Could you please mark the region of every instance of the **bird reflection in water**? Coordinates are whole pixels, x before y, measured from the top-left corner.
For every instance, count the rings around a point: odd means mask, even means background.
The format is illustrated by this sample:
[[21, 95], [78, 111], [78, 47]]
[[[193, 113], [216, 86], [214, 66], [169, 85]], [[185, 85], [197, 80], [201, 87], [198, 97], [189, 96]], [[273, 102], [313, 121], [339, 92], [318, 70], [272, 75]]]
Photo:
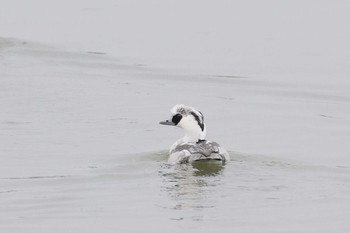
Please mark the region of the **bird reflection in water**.
[[[218, 188], [222, 183], [221, 179], [225, 166], [221, 161], [210, 161], [197, 161], [190, 164], [182, 164], [174, 166], [166, 166], [160, 172], [163, 181], [162, 190], [167, 193], [171, 200], [170, 204], [170, 208], [178, 210], [184, 210], [177, 213], [180, 214], [179, 219], [190, 219], [198, 221], [201, 217], [201, 210], [215, 207], [217, 202]], [[188, 211], [195, 211], [195, 215], [191, 215]]]
[[196, 176], [215, 176], [219, 174], [221, 174], [220, 173], [224, 167], [224, 165], [222, 162], [222, 161], [213, 160], [207, 161], [207, 160], [205, 161], [196, 161], [192, 163], [192, 167], [194, 168], [193, 174]]

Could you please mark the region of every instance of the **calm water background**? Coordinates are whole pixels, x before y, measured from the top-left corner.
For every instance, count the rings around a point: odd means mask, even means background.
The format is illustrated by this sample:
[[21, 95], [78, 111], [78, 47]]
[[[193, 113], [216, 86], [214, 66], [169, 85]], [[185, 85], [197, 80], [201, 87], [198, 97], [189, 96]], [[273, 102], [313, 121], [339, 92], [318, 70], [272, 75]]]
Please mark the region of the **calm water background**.
[[[242, 232], [262, 231], [267, 232], [326, 232], [333, 230], [344, 232], [348, 231], [349, 201], [349, 165], [338, 162], [345, 157], [333, 146], [334, 154], [327, 154], [321, 148], [329, 148], [329, 144], [310, 143], [322, 136], [324, 141], [337, 138], [336, 144], [344, 140], [342, 133], [348, 132], [343, 122], [348, 122], [346, 115], [338, 116], [329, 109], [329, 102], [345, 108], [348, 96], [337, 96], [327, 99], [327, 93], [322, 93], [318, 90], [305, 95], [289, 86], [281, 84], [261, 89], [265, 84], [252, 78], [226, 77], [169, 75], [147, 68], [131, 64], [123, 64], [113, 58], [99, 54], [66, 52], [16, 40], [3, 39], [1, 90], [1, 162], [0, 191], [1, 213], [0, 228], [5, 232], [70, 232], [75, 231], [94, 232], [98, 231], [111, 232], [175, 232], [231, 232], [235, 230]], [[202, 164], [174, 166], [167, 165], [167, 148], [182, 134], [181, 130], [162, 126], [157, 123], [168, 116], [169, 103], [183, 102], [190, 99], [204, 107], [208, 126], [209, 138], [218, 139], [230, 152], [232, 161], [222, 166]], [[306, 109], [303, 100], [313, 100], [313, 108]], [[241, 152], [245, 148], [262, 152], [258, 154]], [[308, 142], [297, 144], [310, 134], [314, 134]], [[322, 134], [317, 136], [313, 130], [322, 126]], [[194, 96], [194, 86], [201, 91]], [[300, 128], [304, 129], [303, 134], [299, 134]], [[311, 145], [314, 152], [308, 152]], [[297, 153], [302, 148], [305, 153]], [[299, 108], [305, 111], [294, 111]]]
[[[3, 0], [0, 9], [0, 167], [0, 232], [269, 232], [350, 232], [350, 162], [349, 158], [350, 112], [350, 65], [349, 2], [261, 1], [161, 1], [66, 1], [52, 2], [41, 0], [23, 2]], [[208, 129], [208, 139], [217, 141], [231, 153], [232, 161], [223, 167], [199, 165], [191, 166], [170, 166], [166, 164], [168, 147], [184, 133], [176, 128], [163, 127], [157, 123], [169, 117], [169, 109], [176, 103], [184, 103], [203, 111]]]

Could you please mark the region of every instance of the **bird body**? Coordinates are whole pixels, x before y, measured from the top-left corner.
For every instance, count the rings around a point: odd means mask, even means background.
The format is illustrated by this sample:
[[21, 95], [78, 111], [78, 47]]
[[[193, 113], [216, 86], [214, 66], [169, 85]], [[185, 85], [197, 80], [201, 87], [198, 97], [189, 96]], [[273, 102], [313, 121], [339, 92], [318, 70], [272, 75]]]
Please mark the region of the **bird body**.
[[167, 125], [177, 126], [185, 130], [185, 136], [174, 143], [171, 147], [169, 153], [169, 158], [168, 162], [172, 164], [186, 163], [190, 163], [195, 161], [210, 160], [215, 160], [225, 162], [229, 160], [229, 156], [228, 152], [217, 143], [212, 141], [205, 140], [206, 134], [206, 127], [204, 122], [204, 118], [202, 113], [191, 107], [186, 106], [182, 104], [179, 104], [174, 106], [171, 110], [172, 118], [166, 121], [160, 122], [160, 124]]

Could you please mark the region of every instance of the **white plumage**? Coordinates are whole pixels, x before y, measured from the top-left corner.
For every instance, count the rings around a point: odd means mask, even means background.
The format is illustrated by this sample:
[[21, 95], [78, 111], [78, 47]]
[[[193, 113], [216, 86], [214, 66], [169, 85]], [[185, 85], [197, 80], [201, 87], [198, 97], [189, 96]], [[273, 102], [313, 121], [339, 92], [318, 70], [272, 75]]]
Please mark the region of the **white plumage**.
[[211, 141], [205, 140], [206, 134], [206, 129], [203, 114], [192, 107], [189, 107], [182, 104], [179, 104], [174, 106], [171, 110], [172, 118], [166, 121], [160, 122], [160, 124], [177, 126], [185, 130], [185, 136], [174, 143], [171, 147], [169, 153], [169, 158], [168, 162], [172, 164], [192, 162], [202, 160], [216, 160], [220, 161], [225, 162], [229, 160], [229, 155], [225, 149], [221, 147], [218, 143]]

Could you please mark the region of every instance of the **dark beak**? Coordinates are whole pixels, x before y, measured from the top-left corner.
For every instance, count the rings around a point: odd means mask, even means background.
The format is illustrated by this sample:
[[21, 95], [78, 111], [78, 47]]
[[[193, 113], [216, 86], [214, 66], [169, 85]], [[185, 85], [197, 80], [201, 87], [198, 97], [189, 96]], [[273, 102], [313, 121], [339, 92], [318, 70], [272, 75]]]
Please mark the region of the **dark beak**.
[[158, 122], [161, 124], [164, 125], [176, 126], [175, 125], [172, 121], [167, 120], [165, 121]]

